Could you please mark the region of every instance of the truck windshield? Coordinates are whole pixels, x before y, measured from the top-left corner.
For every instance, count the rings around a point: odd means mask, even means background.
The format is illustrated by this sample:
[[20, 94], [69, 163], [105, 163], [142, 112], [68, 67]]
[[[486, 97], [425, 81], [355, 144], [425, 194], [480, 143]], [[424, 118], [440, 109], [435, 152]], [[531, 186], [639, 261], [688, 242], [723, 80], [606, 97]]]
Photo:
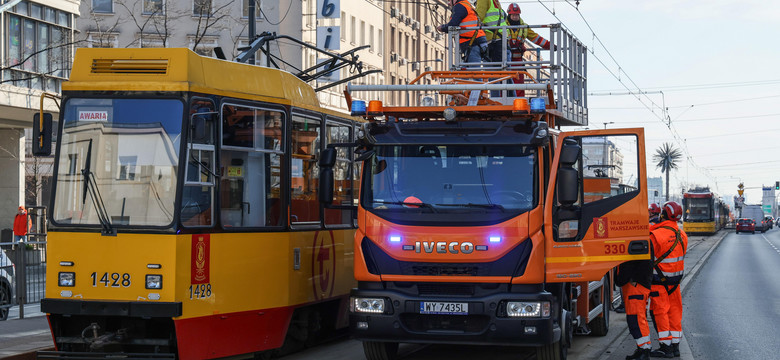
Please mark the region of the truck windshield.
[[169, 99], [70, 98], [63, 105], [63, 132], [58, 142], [59, 150], [59, 159], [55, 182], [56, 189], [54, 197], [53, 220], [60, 224], [103, 225], [109, 221], [111, 226], [165, 226], [172, 223], [173, 218], [183, 114], [183, 104], [181, 100]]
[[687, 208], [685, 212], [687, 221], [712, 221], [711, 210], [712, 198], [690, 198], [686, 200], [688, 209]]
[[536, 163], [535, 148], [528, 146], [424, 145], [406, 145], [402, 146], [379, 146], [375, 148], [376, 154], [371, 160], [365, 179], [364, 189], [369, 189], [363, 198], [363, 207], [385, 218], [393, 218], [394, 214], [399, 214], [401, 218], [410, 218], [402, 214], [428, 215], [425, 221], [453, 221], [452, 214], [466, 214], [469, 221], [482, 222], [509, 218], [532, 208], [536, 203]]

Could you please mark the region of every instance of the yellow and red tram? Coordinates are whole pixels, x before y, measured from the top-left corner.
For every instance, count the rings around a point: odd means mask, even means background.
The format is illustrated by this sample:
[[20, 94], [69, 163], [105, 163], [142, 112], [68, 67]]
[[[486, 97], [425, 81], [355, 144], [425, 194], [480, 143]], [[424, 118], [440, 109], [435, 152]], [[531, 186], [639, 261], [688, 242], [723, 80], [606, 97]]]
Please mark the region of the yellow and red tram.
[[[56, 349], [49, 357], [65, 357], [87, 352], [112, 356], [142, 352], [146, 358], [215, 358], [303, 347], [319, 336], [347, 326], [347, 294], [355, 285], [353, 270], [354, 213], [350, 210], [326, 209], [318, 201], [318, 154], [327, 144], [353, 141], [358, 119], [320, 107], [313, 88], [285, 71], [202, 57], [186, 49], [78, 49], [69, 82], [64, 83], [56, 145], [53, 197], [50, 212], [48, 284], [41, 308], [47, 313]], [[351, 150], [339, 149], [336, 173], [336, 205], [353, 205], [357, 186]]]

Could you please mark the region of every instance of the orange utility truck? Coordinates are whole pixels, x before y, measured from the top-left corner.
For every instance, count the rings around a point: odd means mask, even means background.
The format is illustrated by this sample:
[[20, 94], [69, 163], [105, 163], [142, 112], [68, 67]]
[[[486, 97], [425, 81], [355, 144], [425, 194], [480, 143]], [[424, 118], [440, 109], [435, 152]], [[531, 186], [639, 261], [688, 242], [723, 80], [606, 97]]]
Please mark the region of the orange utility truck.
[[[359, 140], [352, 144], [331, 144], [319, 157], [321, 197], [324, 207], [349, 207], [332, 200], [333, 170], [338, 146], [354, 147], [362, 172], [357, 209], [358, 228], [354, 240], [354, 270], [358, 286], [350, 292], [350, 333], [363, 343], [366, 357], [371, 360], [396, 358], [399, 342], [536, 346], [538, 359], [564, 359], [574, 333], [606, 335], [612, 298], [612, 269], [625, 261], [649, 259], [644, 137], [642, 128], [578, 131], [564, 131], [563, 126], [586, 126], [584, 61], [566, 62], [586, 56], [584, 46], [558, 26], [550, 26], [552, 40], [560, 41], [549, 56], [556, 60], [540, 67], [541, 59], [527, 64], [504, 61], [495, 70], [453, 60], [455, 71], [425, 72], [407, 85], [348, 85], [346, 94], [354, 114], [370, 120], [358, 131]], [[637, 188], [620, 194], [604, 191], [597, 197], [585, 196], [586, 167], [599, 164], [611, 166], [617, 179], [639, 179]], [[379, 91], [411, 92], [415, 105], [386, 106], [379, 100], [352, 100], [352, 93], [373, 94]], [[511, 91], [524, 90], [528, 97], [489, 97], [490, 91]], [[510, 79], [525, 79], [521, 84], [506, 84]]]

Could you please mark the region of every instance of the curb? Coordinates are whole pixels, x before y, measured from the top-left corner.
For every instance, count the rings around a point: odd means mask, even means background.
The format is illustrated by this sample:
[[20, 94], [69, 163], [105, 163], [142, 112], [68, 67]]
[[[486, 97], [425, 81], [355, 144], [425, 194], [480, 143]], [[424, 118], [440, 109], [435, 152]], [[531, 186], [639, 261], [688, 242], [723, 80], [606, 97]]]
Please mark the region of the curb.
[[720, 243], [731, 231], [725, 230], [720, 230], [724, 233], [716, 240], [715, 244], [702, 256], [692, 268], [690, 272], [683, 280], [680, 285], [681, 295], [685, 296], [684, 295], [688, 283], [695, 278], [704, 262], [710, 257], [712, 252], [718, 247]]

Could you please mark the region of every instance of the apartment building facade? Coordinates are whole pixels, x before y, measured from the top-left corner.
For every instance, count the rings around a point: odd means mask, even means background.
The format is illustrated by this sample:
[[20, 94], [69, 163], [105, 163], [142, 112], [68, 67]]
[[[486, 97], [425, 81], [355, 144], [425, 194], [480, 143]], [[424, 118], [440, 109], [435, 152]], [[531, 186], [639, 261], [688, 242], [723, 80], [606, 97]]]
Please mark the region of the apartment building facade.
[[[25, 156], [25, 145], [28, 141], [24, 131], [31, 128], [33, 112], [39, 108], [41, 92], [59, 92], [61, 84], [69, 75], [70, 61], [74, 47], [75, 27], [79, 4], [79, 0], [40, 0], [32, 1], [6, 0], [0, 2], [0, 101], [0, 150], [0, 195], [0, 228], [10, 228], [19, 205], [34, 205], [25, 202], [26, 194], [25, 180], [29, 177], [31, 171], [50, 167], [51, 159], [39, 161]], [[56, 113], [56, 105], [52, 102], [45, 102], [46, 110]]]

